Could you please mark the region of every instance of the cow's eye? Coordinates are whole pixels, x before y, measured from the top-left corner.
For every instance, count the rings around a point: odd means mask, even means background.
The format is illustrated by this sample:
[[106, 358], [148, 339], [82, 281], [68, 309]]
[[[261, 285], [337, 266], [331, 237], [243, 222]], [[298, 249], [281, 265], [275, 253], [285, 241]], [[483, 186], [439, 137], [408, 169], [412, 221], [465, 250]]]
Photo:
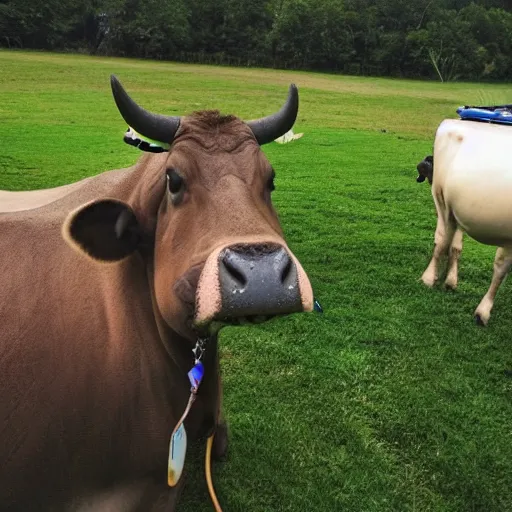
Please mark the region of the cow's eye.
[[174, 195], [179, 194], [183, 190], [184, 186], [184, 182], [183, 178], [179, 175], [175, 169], [171, 168], [166, 171], [168, 186], [170, 193]]

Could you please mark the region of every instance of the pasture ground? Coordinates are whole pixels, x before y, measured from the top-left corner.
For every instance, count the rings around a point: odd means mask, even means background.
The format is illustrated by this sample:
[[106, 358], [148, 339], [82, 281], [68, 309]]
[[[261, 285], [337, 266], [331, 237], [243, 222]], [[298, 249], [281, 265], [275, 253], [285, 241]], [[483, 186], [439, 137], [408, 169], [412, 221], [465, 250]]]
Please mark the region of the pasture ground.
[[[490, 283], [494, 250], [466, 238], [461, 262], [459, 290], [452, 293], [426, 289], [418, 281], [431, 256], [436, 215], [428, 184], [417, 184], [415, 166], [431, 150], [434, 133], [441, 119], [454, 116], [459, 104], [511, 102], [510, 86], [375, 79], [253, 69], [237, 69], [72, 55], [0, 51], [0, 188], [15, 190], [57, 186], [111, 169], [131, 165], [141, 154], [121, 141], [125, 126], [110, 95], [109, 74], [116, 73], [132, 96], [145, 107], [161, 113], [180, 114], [211, 107], [249, 119], [272, 113], [283, 103], [290, 81], [300, 86], [301, 109], [295, 130], [305, 132], [304, 138], [287, 145], [270, 144], [264, 148], [277, 172], [274, 200], [290, 245], [307, 271], [325, 313], [283, 318], [258, 327], [224, 329], [220, 342], [225, 389], [225, 413], [232, 431], [228, 462], [214, 465], [214, 482], [225, 512], [274, 511], [395, 511], [512, 511], [512, 295], [507, 282], [499, 293], [488, 329], [475, 326], [471, 315]], [[211, 511], [202, 472], [202, 447], [195, 446], [187, 463], [190, 469], [181, 511]]]

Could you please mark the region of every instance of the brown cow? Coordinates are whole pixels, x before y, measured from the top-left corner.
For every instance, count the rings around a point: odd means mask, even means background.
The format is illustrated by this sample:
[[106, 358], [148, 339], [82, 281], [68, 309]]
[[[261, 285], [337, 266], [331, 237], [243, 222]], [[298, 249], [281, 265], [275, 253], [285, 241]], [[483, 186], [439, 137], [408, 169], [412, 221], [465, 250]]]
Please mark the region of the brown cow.
[[[181, 118], [153, 115], [135, 104], [113, 76], [113, 94], [122, 116], [135, 131], [159, 143], [136, 144], [154, 151], [168, 142], [170, 151], [144, 155], [132, 168], [110, 171], [68, 186], [43, 191], [0, 194], [0, 234], [0, 368], [1, 382], [0, 405], [0, 507], [2, 511], [173, 511], [183, 479], [174, 488], [167, 487], [167, 463], [170, 435], [186, 407], [190, 391], [187, 374], [194, 362], [193, 349], [198, 337], [206, 337], [205, 376], [185, 424], [189, 440], [207, 436], [218, 427], [221, 396], [216, 334], [222, 325], [250, 321], [262, 321], [272, 316], [313, 309], [312, 289], [306, 274], [286, 244], [271, 200], [274, 172], [259, 146], [287, 132], [295, 122], [298, 106], [298, 91], [291, 85], [287, 102], [277, 114], [248, 123], [212, 110]], [[217, 437], [217, 454], [225, 450], [225, 435]]]

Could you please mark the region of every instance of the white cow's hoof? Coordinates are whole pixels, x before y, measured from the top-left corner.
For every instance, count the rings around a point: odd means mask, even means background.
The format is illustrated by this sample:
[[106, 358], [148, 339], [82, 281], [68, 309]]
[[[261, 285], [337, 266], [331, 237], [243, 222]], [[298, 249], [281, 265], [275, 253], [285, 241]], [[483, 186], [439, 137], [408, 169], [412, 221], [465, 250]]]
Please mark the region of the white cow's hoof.
[[457, 280], [453, 279], [446, 279], [444, 285], [446, 289], [452, 291], [456, 290], [457, 286]]
[[435, 276], [434, 276], [423, 274], [421, 278], [421, 280], [427, 287], [432, 288], [434, 287], [436, 280]]
[[490, 316], [491, 315], [485, 315], [476, 311], [475, 310], [474, 316], [476, 324], [483, 327], [486, 327], [488, 323]]

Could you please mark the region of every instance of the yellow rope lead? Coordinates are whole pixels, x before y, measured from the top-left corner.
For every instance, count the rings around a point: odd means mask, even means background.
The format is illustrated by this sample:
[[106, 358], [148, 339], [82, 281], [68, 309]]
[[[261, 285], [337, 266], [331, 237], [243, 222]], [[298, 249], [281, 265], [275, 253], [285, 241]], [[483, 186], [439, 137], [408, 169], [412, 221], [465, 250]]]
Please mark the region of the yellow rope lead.
[[205, 462], [205, 468], [207, 484], [211, 499], [213, 503], [216, 512], [222, 512], [222, 510], [219, 503], [213, 486], [211, 474], [211, 454], [213, 442], [214, 434], [212, 434], [207, 441], [206, 453]]

